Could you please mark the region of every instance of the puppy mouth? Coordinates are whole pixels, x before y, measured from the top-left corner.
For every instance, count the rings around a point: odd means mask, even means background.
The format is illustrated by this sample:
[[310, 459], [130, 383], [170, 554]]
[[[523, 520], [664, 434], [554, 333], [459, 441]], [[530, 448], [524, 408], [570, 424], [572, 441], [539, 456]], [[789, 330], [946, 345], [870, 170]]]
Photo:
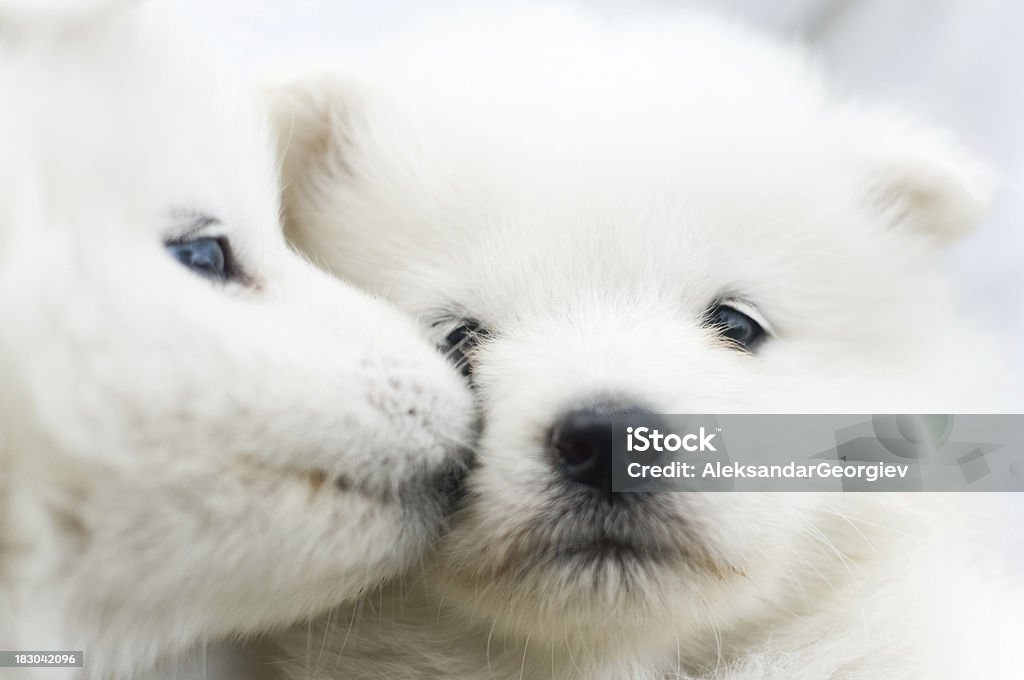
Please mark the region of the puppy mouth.
[[[413, 483], [414, 488], [438, 500], [446, 515], [462, 504], [467, 494], [466, 479], [468, 474], [475, 466], [475, 454], [473, 450], [467, 447], [462, 449], [453, 459], [427, 475], [426, 479]], [[418, 496], [414, 490], [412, 496]]]
[[664, 561], [675, 553], [673, 547], [653, 525], [663, 525], [675, 519], [658, 508], [651, 498], [641, 494], [617, 494], [612, 497], [590, 497], [571, 499], [555, 522], [557, 541], [553, 545], [555, 553], [564, 557], [581, 558], [599, 561], [607, 559], [617, 560], [632, 559], [644, 561]]
[[301, 470], [288, 470], [293, 476], [306, 481], [312, 493], [316, 494], [330, 484], [331, 491], [340, 494], [356, 494], [378, 503], [400, 505], [413, 509], [424, 506], [441, 507], [447, 515], [465, 495], [465, 479], [475, 460], [473, 450], [464, 447], [442, 464], [417, 472], [410, 472], [409, 476], [397, 484], [388, 484], [366, 479], [357, 479], [349, 475], [341, 474], [333, 476], [323, 469]]
[[601, 497], [572, 494], [561, 498], [535, 517], [523, 534], [516, 560], [520, 565], [515, 568], [591, 568], [609, 565], [651, 567], [677, 563], [688, 551], [685, 541], [691, 538], [685, 524], [649, 494], [624, 494], [611, 500]]
[[667, 564], [676, 556], [675, 552], [664, 547], [623, 540], [610, 536], [601, 536], [588, 540], [555, 545], [548, 556], [554, 561], [562, 566], [579, 564], [600, 565], [604, 563], [622, 564], [627, 563], [637, 563], [646, 565]]

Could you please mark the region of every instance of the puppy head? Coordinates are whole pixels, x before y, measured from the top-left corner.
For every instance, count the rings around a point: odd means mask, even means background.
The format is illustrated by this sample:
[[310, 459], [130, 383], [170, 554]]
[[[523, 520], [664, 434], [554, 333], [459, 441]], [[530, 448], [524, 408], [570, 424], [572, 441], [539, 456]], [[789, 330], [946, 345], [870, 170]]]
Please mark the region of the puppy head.
[[23, 545], [24, 554], [0, 550], [0, 562], [9, 566], [52, 541], [53, 552], [23, 575], [49, 592], [68, 592], [69, 608], [60, 618], [91, 649], [108, 649], [96, 659], [119, 660], [114, 646], [143, 659], [155, 652], [146, 636], [187, 645], [197, 636], [267, 629], [331, 605], [395, 573], [415, 558], [435, 533], [447, 500], [444, 488], [465, 464], [473, 399], [456, 374], [399, 312], [330, 278], [290, 250], [281, 233], [275, 158], [262, 112], [230, 79], [217, 77], [189, 44], [171, 37], [158, 14], [125, 12], [62, 34], [59, 40], [33, 33], [5, 49], [2, 75], [12, 153], [4, 156], [6, 182], [0, 200], [0, 308], [5, 319], [1, 353], [4, 369], [3, 451], [21, 491], [10, 502], [11, 525], [46, 528], [0, 545]]
[[852, 561], [869, 554], [899, 510], [874, 513], [873, 507], [902, 500], [826, 498], [809, 495], [701, 494], [632, 495], [612, 500], [575, 466], [601, 449], [572, 443], [615, 414], [773, 412], [926, 412], [973, 404], [975, 372], [959, 355], [970, 334], [954, 329], [934, 262], [937, 245], [969, 229], [985, 211], [990, 183], [974, 161], [936, 132], [832, 96], [802, 57], [715, 23], [691, 17], [614, 33], [574, 23], [503, 29], [504, 38], [477, 30], [481, 42], [468, 48], [450, 35], [437, 46], [392, 47], [398, 65], [360, 76], [308, 74], [270, 88], [282, 137], [287, 231], [298, 247], [333, 270], [426, 319], [473, 385], [485, 415], [478, 467], [469, 480], [470, 493], [441, 546], [446, 597], [534, 639], [580, 630], [622, 640], [628, 629], [649, 640], [687, 628], [687, 639], [714, 648], [714, 630], [809, 602]]

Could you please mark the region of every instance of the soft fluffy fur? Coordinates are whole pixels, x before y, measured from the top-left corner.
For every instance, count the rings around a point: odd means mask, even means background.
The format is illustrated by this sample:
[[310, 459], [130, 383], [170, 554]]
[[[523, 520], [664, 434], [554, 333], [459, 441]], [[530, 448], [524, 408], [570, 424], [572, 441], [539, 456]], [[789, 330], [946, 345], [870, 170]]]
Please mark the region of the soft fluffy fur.
[[[41, 16], [0, 24], [0, 77], [3, 161], [0, 195], [0, 644], [5, 649], [84, 649], [87, 677], [109, 680], [201, 641], [280, 627], [342, 601], [407, 567], [435, 535], [446, 501], [444, 487], [463, 465], [472, 422], [470, 393], [414, 325], [397, 311], [330, 278], [290, 250], [280, 230], [276, 163], [265, 115], [227, 79], [218, 78], [190, 43], [173, 37], [160, 13], [114, 10], [101, 15], [75, 14], [67, 21]], [[245, 277], [229, 284], [212, 283], [174, 261], [163, 246], [187, 229], [228, 238]]]
[[[969, 555], [985, 531], [950, 498], [855, 495], [663, 494], [613, 506], [563, 482], [544, 443], [551, 425], [566, 409], [612, 397], [663, 412], [948, 412], [994, 408], [989, 344], [955, 317], [937, 267], [938, 246], [969, 230], [986, 211], [991, 181], [979, 165], [940, 133], [894, 113], [849, 102], [830, 92], [803, 54], [701, 16], [635, 18], [613, 28], [559, 13], [539, 12], [450, 27], [387, 45], [382, 56], [280, 77], [270, 91], [284, 139], [287, 227], [294, 242], [339, 276], [389, 297], [433, 327], [439, 341], [463, 318], [477, 319], [491, 331], [472, 355], [475, 388], [486, 415], [478, 468], [469, 476], [469, 495], [423, 574], [322, 621], [310, 640], [304, 627], [286, 644], [290, 678], [450, 679], [887, 678], [1018, 677], [1005, 664], [1021, 623], [1011, 621], [1009, 578], [982, 571]], [[705, 308], [725, 295], [743, 298], [762, 313], [774, 335], [753, 357], [722, 343], [700, 321]]]

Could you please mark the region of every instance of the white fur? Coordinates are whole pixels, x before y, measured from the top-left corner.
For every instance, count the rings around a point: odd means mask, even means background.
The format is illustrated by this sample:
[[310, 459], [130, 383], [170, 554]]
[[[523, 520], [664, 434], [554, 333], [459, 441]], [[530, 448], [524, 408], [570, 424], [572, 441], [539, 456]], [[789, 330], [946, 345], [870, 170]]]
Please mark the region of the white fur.
[[[343, 278], [383, 294], [435, 326], [439, 340], [462, 318], [478, 319], [492, 332], [473, 355], [475, 385], [486, 421], [469, 495], [421, 578], [334, 613], [309, 640], [305, 627], [285, 642], [288, 677], [476, 680], [730, 678], [1010, 678], [1011, 638], [1022, 630], [1010, 581], [974, 563], [984, 499], [897, 495], [666, 494], [626, 532], [598, 508], [582, 518], [583, 497], [560, 483], [545, 446], [546, 433], [563, 411], [610, 394], [663, 413], [768, 412], [950, 412], [996, 408], [990, 345], [984, 335], [958, 325], [937, 266], [936, 245], [970, 229], [985, 212], [992, 184], [980, 165], [941, 134], [905, 117], [845, 100], [830, 91], [803, 54], [701, 16], [637, 17], [615, 28], [558, 12], [524, 12], [440, 30], [385, 46], [379, 59], [356, 59], [281, 78], [270, 94], [284, 135], [287, 230], [298, 246]], [[774, 334], [753, 357], [717, 342], [700, 323], [701, 312], [722, 295], [740, 295], [761, 312]], [[662, 564], [640, 557], [595, 559], [572, 546], [608, 534], [673, 554]]]
[[73, 28], [80, 28], [91, 22], [101, 22], [111, 15], [133, 4], [138, 4], [139, 0], [0, 0], [0, 31], [7, 40], [17, 40], [25, 37], [27, 33], [48, 33], [52, 35]]
[[[407, 568], [436, 533], [445, 503], [440, 483], [463, 465], [472, 421], [470, 394], [414, 324], [384, 303], [336, 282], [290, 250], [280, 230], [276, 164], [265, 114], [155, 11], [110, 12], [101, 18], [38, 30], [0, 14], [0, 80], [3, 153], [0, 193], [0, 646], [6, 649], [84, 649], [87, 677], [105, 679], [131, 674], [158, 658], [219, 637], [271, 630], [324, 610]], [[228, 238], [247, 280], [213, 284], [175, 262], [163, 246], [201, 213], [219, 220], [201, 231]]]

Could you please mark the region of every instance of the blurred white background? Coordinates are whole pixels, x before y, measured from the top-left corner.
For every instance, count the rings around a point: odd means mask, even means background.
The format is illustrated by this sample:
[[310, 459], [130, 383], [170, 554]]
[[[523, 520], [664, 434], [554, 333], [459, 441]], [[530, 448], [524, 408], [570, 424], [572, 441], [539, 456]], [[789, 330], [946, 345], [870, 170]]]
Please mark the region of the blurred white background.
[[[1016, 0], [593, 0], [585, 4], [610, 17], [641, 11], [667, 11], [684, 6], [704, 6], [735, 15], [767, 31], [808, 42], [818, 52], [838, 82], [858, 92], [898, 104], [951, 128], [970, 146], [987, 158], [1003, 175], [1002, 189], [989, 223], [949, 252], [949, 266], [971, 323], [986, 324], [1005, 333], [1013, 343], [1007, 365], [1008, 377], [1018, 389], [1017, 412], [1024, 411], [1024, 306], [1024, 3]], [[178, 0], [174, 3], [192, 26], [243, 71], [258, 71], [276, 57], [337, 50], [351, 51], [373, 43], [386, 33], [409, 27], [458, 3], [454, 0], [295, 0], [286, 3], [272, 0]], [[1024, 493], [1007, 501], [1010, 510], [1007, 535], [1011, 553], [1024, 559]]]

